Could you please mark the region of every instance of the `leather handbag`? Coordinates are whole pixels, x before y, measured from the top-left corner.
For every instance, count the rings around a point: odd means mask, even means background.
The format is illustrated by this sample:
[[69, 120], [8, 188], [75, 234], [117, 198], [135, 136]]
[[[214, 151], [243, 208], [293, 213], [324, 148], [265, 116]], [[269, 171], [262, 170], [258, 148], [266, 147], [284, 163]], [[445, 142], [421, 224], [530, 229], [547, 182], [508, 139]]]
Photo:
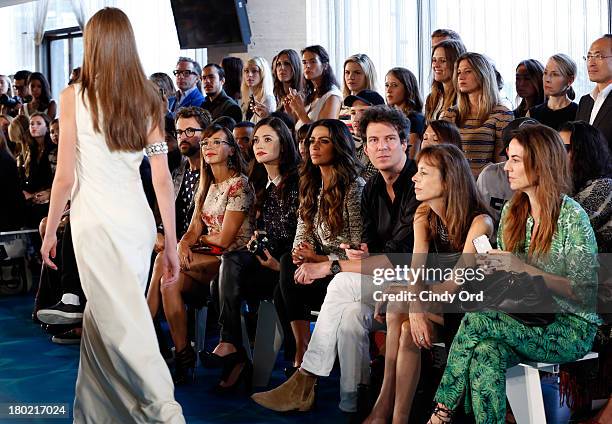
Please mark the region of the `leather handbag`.
[[485, 310], [494, 310], [506, 313], [524, 324], [530, 326], [547, 326], [555, 320], [555, 314], [558, 309], [556, 302], [541, 276], [532, 276], [526, 273], [518, 273], [502, 271], [497, 271], [485, 277], [482, 281], [471, 280], [462, 287], [471, 293], [483, 293], [483, 301], [461, 301], [460, 306], [464, 312], [471, 312]]

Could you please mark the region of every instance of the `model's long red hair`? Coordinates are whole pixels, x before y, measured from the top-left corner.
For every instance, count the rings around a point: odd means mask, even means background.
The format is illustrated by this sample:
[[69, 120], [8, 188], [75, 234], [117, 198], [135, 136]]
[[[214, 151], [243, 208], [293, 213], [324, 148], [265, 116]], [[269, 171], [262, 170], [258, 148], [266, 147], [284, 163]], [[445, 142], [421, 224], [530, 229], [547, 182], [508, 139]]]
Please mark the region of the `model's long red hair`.
[[155, 127], [163, 128], [163, 102], [156, 85], [147, 79], [138, 55], [134, 34], [128, 18], [119, 8], [104, 8], [93, 15], [86, 25], [84, 32], [84, 58], [80, 79], [83, 99], [87, 98], [92, 119], [94, 130], [104, 134], [109, 149], [113, 151], [134, 151], [142, 149], [146, 146], [148, 133]]

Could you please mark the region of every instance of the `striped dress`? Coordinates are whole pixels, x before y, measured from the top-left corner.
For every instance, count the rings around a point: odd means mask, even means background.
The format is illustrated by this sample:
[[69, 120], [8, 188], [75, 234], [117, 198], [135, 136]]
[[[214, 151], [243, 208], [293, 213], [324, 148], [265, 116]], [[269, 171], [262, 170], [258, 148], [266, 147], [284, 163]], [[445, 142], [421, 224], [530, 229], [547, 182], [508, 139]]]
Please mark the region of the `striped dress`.
[[[493, 110], [483, 125], [479, 125], [479, 123], [475, 116], [468, 117], [463, 126], [459, 128], [462, 141], [462, 148], [469, 163], [474, 176], [476, 179], [484, 167], [489, 163], [501, 162], [504, 158], [500, 156], [505, 147], [502, 138], [502, 131], [514, 118], [513, 112], [499, 103]], [[455, 106], [442, 113], [440, 119], [446, 120], [456, 124], [457, 114], [457, 110]]]

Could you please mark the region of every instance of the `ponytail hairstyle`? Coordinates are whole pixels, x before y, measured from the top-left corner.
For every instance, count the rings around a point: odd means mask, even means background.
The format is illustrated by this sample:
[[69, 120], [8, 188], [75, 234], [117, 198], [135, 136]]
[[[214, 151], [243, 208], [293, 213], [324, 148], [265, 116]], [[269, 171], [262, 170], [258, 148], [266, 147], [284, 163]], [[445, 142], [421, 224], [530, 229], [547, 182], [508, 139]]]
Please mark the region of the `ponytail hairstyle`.
[[567, 85], [566, 94], [570, 100], [574, 100], [576, 97], [576, 93], [571, 85], [575, 79], [577, 72], [577, 65], [567, 54], [559, 53], [554, 55], [550, 59], [554, 61], [558, 67], [561, 74], [567, 81]]

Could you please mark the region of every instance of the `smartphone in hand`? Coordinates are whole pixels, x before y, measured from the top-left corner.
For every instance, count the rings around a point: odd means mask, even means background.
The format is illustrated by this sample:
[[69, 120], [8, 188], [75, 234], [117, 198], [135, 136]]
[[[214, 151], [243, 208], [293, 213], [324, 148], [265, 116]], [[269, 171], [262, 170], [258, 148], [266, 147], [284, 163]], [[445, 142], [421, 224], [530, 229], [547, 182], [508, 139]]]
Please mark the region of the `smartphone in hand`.
[[472, 240], [472, 242], [475, 248], [477, 253], [482, 254], [484, 254], [493, 249], [490, 243], [489, 239], [486, 235], [482, 235]]

